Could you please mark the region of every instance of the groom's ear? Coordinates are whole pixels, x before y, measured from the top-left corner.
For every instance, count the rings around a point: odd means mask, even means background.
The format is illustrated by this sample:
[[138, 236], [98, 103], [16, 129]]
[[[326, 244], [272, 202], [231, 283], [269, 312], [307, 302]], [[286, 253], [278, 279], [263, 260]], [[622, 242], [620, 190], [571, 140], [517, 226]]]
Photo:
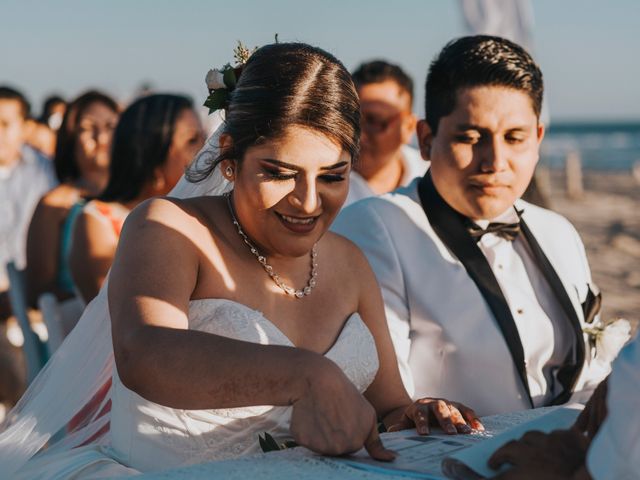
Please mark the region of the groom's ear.
[[433, 138], [433, 134], [431, 129], [425, 119], [418, 121], [416, 129], [419, 146], [422, 158], [427, 161], [431, 161], [431, 149]]

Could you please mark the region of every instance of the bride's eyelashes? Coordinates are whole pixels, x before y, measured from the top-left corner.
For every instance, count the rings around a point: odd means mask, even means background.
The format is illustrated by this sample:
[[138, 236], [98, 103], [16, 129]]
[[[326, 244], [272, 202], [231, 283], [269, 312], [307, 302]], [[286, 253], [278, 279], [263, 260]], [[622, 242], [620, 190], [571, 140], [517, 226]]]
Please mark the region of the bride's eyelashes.
[[287, 172], [275, 169], [265, 168], [264, 167], [264, 171], [267, 177], [274, 180], [282, 180], [282, 181], [296, 178], [297, 172]]
[[346, 176], [343, 174], [325, 174], [318, 177], [328, 183], [340, 182], [345, 180]]
[[[284, 181], [296, 178], [297, 172], [286, 172], [274, 169], [264, 168], [265, 173], [267, 177], [273, 180], [278, 181]], [[344, 173], [333, 173], [331, 174], [324, 174], [319, 176], [318, 178], [327, 183], [331, 183], [343, 181], [347, 178]]]

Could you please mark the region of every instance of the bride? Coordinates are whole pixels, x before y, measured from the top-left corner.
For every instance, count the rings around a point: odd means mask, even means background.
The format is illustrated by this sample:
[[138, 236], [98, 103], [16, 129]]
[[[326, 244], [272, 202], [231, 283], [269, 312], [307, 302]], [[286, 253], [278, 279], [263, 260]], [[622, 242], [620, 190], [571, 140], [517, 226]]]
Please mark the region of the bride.
[[[89, 306], [79, 324], [10, 415], [0, 436], [0, 476], [69, 478], [154, 471], [187, 464], [260, 452], [258, 436], [266, 431], [279, 442], [290, 440], [322, 454], [338, 455], [364, 448], [376, 459], [393, 460], [394, 454], [384, 448], [377, 434], [377, 418], [391, 429], [416, 427], [420, 434], [428, 433], [430, 424], [438, 424], [449, 434], [482, 427], [471, 409], [442, 399], [424, 399], [412, 403], [401, 382], [376, 280], [361, 252], [353, 244], [327, 230], [347, 197], [349, 172], [358, 152], [359, 104], [349, 74], [338, 60], [320, 49], [302, 44], [272, 44], [255, 51], [246, 64], [226, 108], [226, 121], [197, 158], [188, 174], [201, 182], [181, 181], [171, 198], [153, 199], [133, 210], [126, 222], [107, 284]], [[73, 417], [75, 428], [64, 436], [59, 432]]]

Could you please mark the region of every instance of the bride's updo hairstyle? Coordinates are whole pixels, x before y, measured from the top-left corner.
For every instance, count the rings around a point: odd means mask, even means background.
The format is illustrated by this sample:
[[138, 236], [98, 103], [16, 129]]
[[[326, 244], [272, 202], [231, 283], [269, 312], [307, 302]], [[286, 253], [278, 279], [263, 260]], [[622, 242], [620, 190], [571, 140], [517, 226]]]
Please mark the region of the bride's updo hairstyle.
[[280, 139], [289, 127], [296, 126], [307, 128], [323, 134], [341, 146], [343, 150], [349, 153], [353, 163], [358, 157], [360, 130], [360, 113], [358, 97], [350, 75], [341, 62], [322, 49], [301, 43], [277, 43], [264, 46], [253, 53], [244, 67], [237, 84], [230, 96], [222, 132], [232, 138], [232, 147], [224, 149], [219, 155], [208, 162], [193, 162], [198, 166], [196, 171], [190, 170], [189, 175], [191, 181], [200, 181], [207, 177], [220, 162], [227, 159], [235, 160], [239, 166], [247, 149], [268, 140]]

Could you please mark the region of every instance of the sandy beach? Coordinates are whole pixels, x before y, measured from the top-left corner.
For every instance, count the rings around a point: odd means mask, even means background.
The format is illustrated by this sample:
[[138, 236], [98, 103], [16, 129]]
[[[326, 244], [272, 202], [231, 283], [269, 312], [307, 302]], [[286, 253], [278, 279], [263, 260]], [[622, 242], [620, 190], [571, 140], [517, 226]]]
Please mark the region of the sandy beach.
[[548, 176], [550, 188], [549, 196], [550, 208], [566, 216], [574, 225], [583, 239], [591, 267], [593, 279], [602, 291], [603, 299], [602, 319], [606, 321], [617, 317], [621, 317], [636, 321], [640, 320], [640, 183], [629, 173], [618, 172], [584, 171], [584, 195], [578, 199], [568, 198], [564, 184], [564, 172], [552, 170]]

